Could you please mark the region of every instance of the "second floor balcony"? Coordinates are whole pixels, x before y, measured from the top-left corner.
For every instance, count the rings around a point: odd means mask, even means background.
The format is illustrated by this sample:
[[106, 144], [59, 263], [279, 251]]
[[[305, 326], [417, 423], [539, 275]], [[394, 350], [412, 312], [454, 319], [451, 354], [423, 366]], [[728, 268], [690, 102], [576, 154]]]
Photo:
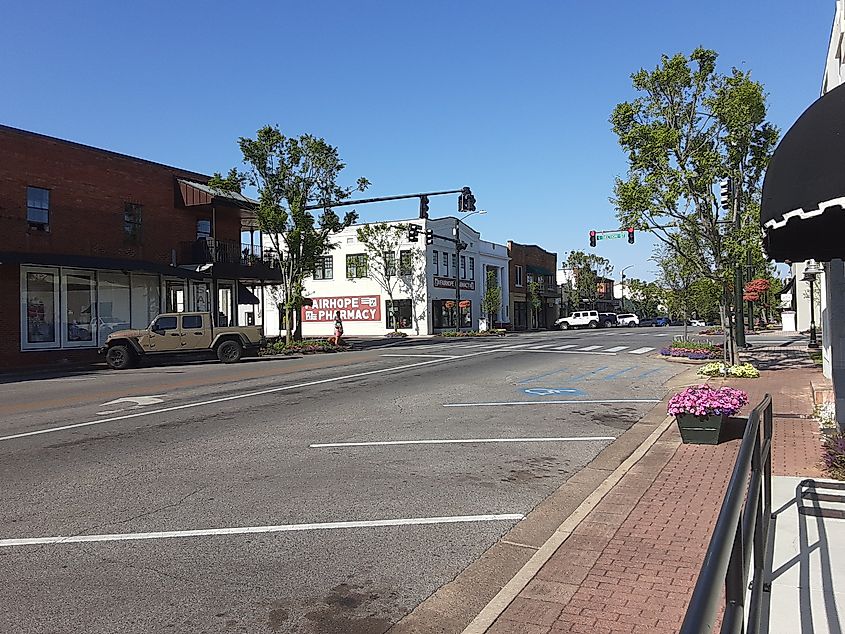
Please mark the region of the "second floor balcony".
[[217, 240], [210, 238], [199, 238], [192, 242], [180, 242], [178, 261], [179, 265], [195, 265], [212, 264], [221, 276], [236, 277], [242, 279], [246, 278], [267, 279], [278, 279], [280, 275], [280, 267], [277, 259], [272, 251], [267, 249], [262, 249], [260, 245], [252, 245], [233, 241]]

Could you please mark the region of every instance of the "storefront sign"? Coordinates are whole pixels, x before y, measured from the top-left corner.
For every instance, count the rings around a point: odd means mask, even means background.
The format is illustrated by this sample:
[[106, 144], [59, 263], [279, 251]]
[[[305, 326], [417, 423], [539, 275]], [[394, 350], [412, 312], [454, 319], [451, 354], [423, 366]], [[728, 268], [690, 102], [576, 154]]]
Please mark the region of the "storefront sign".
[[[437, 277], [436, 275], [433, 279], [433, 284], [435, 288], [448, 288], [455, 289], [455, 278]], [[474, 280], [460, 280], [460, 286], [461, 290], [475, 291], [475, 284]]]
[[333, 322], [335, 318], [335, 312], [340, 311], [342, 321], [381, 321], [381, 306], [380, 295], [369, 295], [367, 296], [328, 297], [321, 298], [317, 297], [308, 298], [312, 301], [312, 306], [306, 306], [301, 309], [303, 322]]

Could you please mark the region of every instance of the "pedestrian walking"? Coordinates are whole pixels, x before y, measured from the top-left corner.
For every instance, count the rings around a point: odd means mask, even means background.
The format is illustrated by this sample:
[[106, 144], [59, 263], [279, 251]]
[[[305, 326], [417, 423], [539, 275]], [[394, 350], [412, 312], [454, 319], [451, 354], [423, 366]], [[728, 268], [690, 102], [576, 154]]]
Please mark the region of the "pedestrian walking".
[[340, 311], [336, 311], [335, 317], [334, 328], [334, 345], [339, 347], [343, 333], [343, 325], [340, 313]]

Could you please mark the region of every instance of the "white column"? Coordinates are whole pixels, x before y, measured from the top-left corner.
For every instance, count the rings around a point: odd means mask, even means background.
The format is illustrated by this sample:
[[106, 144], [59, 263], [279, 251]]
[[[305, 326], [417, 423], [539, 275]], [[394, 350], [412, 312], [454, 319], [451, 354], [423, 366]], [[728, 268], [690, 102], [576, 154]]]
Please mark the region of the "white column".
[[830, 262], [827, 266], [827, 303], [826, 310], [832, 316], [839, 316], [827, 320], [824, 336], [830, 347], [830, 367], [835, 399], [837, 421], [841, 430], [845, 430], [845, 321], [842, 317], [845, 313], [845, 265], [842, 260], [837, 259]]
[[823, 373], [827, 378], [831, 378], [831, 349], [829, 333], [831, 326], [831, 312], [828, 308], [829, 302], [828, 298], [830, 293], [828, 280], [829, 272], [829, 264], [825, 263], [821, 265], [825, 272], [819, 276], [820, 296], [820, 301], [821, 305], [819, 313], [819, 322], [822, 332], [821, 341], [822, 349]]

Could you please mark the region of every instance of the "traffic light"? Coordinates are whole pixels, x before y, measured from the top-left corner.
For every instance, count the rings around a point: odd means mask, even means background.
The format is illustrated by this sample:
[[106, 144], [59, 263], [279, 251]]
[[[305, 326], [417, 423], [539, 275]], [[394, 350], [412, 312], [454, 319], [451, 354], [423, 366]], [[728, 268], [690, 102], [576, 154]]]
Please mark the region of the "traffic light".
[[412, 223], [408, 225], [408, 233], [407, 238], [409, 242], [418, 242], [418, 235], [420, 228], [418, 225]]
[[427, 196], [420, 196], [420, 202], [419, 217], [422, 219], [427, 219], [429, 210], [429, 200]]
[[425, 231], [426, 241], [426, 245], [432, 245], [434, 241], [434, 236], [432, 228]]
[[469, 187], [464, 187], [458, 199], [458, 212], [469, 212], [477, 210], [475, 205], [476, 200]]
[[596, 244], [596, 231], [592, 229], [589, 233], [590, 246], [595, 248]]
[[635, 229], [630, 227], [627, 229], [628, 237], [628, 243], [633, 244], [634, 244], [635, 240]]
[[723, 210], [731, 210], [733, 201], [734, 190], [733, 189], [733, 181], [731, 177], [727, 177], [720, 182], [720, 205]]

